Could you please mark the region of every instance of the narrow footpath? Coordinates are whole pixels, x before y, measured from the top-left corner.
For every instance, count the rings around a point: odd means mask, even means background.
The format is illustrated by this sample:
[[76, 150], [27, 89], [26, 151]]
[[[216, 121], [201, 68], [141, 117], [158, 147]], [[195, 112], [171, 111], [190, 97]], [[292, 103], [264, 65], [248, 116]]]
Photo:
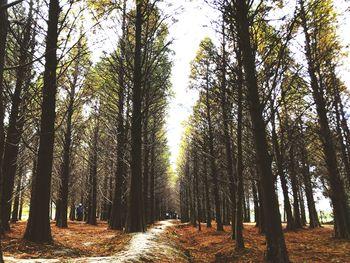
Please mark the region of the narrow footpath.
[[144, 233], [138, 233], [132, 234], [132, 237], [128, 245], [121, 251], [114, 255], [107, 257], [93, 257], [69, 259], [16, 259], [12, 257], [5, 257], [5, 262], [32, 263], [50, 263], [63, 262], [86, 263], [100, 262], [101, 263], [124, 263], [149, 262], [168, 263], [172, 262], [183, 263], [189, 262], [185, 254], [177, 248], [175, 242], [174, 242], [166, 237], [166, 230], [171, 227], [175, 227], [176, 221], [160, 221], [147, 231]]

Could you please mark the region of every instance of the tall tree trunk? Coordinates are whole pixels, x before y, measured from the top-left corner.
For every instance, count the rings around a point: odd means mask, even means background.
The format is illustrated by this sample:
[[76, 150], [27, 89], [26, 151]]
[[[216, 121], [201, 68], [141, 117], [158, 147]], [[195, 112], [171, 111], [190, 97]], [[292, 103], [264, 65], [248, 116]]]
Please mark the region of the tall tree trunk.
[[207, 228], [208, 228], [212, 227], [211, 220], [211, 205], [210, 194], [208, 178], [207, 165], [207, 160], [205, 156], [203, 156], [204, 164], [204, 170], [203, 174], [204, 178], [203, 177], [205, 188], [206, 206], [206, 224]]
[[93, 144], [92, 146], [89, 167], [90, 167], [89, 176], [89, 183], [90, 187], [89, 202], [87, 220], [87, 224], [94, 225], [98, 224], [97, 223], [96, 219], [97, 209], [97, 177], [98, 155], [98, 146], [99, 124], [99, 120], [97, 120], [96, 126], [95, 126], [93, 134]]
[[289, 171], [291, 179], [292, 190], [293, 194], [293, 205], [294, 219], [295, 227], [298, 228], [302, 228], [301, 215], [300, 213], [299, 198], [298, 182], [296, 173], [295, 168], [295, 159], [294, 152], [293, 139], [290, 138], [289, 155]]
[[20, 197], [22, 193], [21, 189], [22, 185], [23, 170], [24, 171], [25, 171], [25, 167], [24, 170], [21, 166], [18, 172], [17, 184], [16, 189], [13, 207], [12, 210], [11, 219], [11, 223], [16, 223], [18, 220], [19, 209], [20, 203]]
[[214, 137], [211, 116], [211, 109], [209, 97], [209, 70], [207, 65], [206, 86], [206, 110], [208, 126], [208, 135], [209, 139], [208, 143], [209, 149], [210, 167], [211, 177], [213, 184], [213, 190], [215, 206], [215, 215], [217, 226], [217, 231], [224, 231], [223, 227], [221, 213], [221, 209], [220, 196], [219, 191], [218, 176], [215, 157], [214, 144]]
[[194, 181], [195, 187], [195, 193], [197, 205], [197, 214], [198, 226], [198, 230], [201, 231], [201, 207], [199, 189], [199, 183], [198, 164], [198, 158], [197, 154], [196, 149], [193, 149], [193, 169], [194, 177], [195, 183]]
[[[287, 224], [286, 229], [289, 230], [295, 230], [295, 224], [292, 212], [289, 196], [288, 192], [288, 188], [286, 176], [284, 172], [283, 163], [284, 163], [283, 156], [281, 152], [281, 148], [279, 142], [278, 143], [278, 138], [276, 130], [274, 109], [272, 109], [272, 116], [271, 120], [272, 126], [272, 140], [275, 159], [277, 167], [277, 171], [280, 178], [280, 179], [282, 190], [284, 201], [284, 208], [287, 218]], [[282, 133], [281, 140], [281, 147], [283, 144], [283, 135]], [[274, 108], [274, 104], [271, 100], [271, 107]]]
[[253, 197], [254, 203], [254, 220], [256, 224], [257, 227], [259, 224], [259, 204], [257, 192], [256, 186], [254, 180], [251, 180], [252, 188]]
[[[148, 115], [149, 109], [148, 101], [149, 99], [149, 90], [148, 90], [146, 91], [145, 107], [144, 112], [144, 117], [143, 122], [144, 120], [143, 131], [143, 171], [143, 183], [142, 181], [143, 187], [143, 209], [145, 224], [149, 223], [149, 169], [149, 133], [148, 129], [149, 127], [148, 123], [149, 119], [149, 113]], [[149, 89], [149, 85], [148, 84], [148, 88]]]
[[125, 53], [126, 17], [126, 0], [124, 0], [123, 3], [122, 33], [122, 37], [120, 43], [120, 53], [119, 58], [118, 79], [119, 86], [118, 95], [118, 105], [117, 138], [117, 166], [115, 174], [115, 184], [112, 207], [109, 222], [109, 228], [116, 230], [123, 230], [122, 207], [123, 184], [124, 180], [125, 168], [126, 144], [126, 133], [124, 117], [125, 89], [124, 69], [122, 66], [124, 62]]
[[[301, 149], [302, 169], [303, 180], [305, 188], [305, 192], [307, 203], [309, 214], [309, 227], [312, 228], [316, 228], [321, 226], [316, 209], [313, 193], [309, 164], [307, 150], [305, 144], [305, 142], [302, 138], [301, 145]], [[300, 124], [300, 131], [303, 135], [303, 131], [302, 124]]]
[[[68, 200], [70, 167], [70, 163], [72, 136], [72, 122], [74, 98], [75, 82], [71, 90], [71, 95], [68, 109], [67, 118], [66, 130], [64, 135], [63, 152], [63, 161], [61, 165], [61, 183], [59, 189], [59, 193], [57, 201], [57, 211], [56, 226], [61, 227], [59, 228], [64, 228], [68, 227], [67, 217], [68, 207]], [[76, 83], [77, 77], [78, 76], [74, 77]]]
[[[4, 89], [5, 91], [4, 82], [4, 70], [5, 62], [6, 44], [9, 25], [7, 10], [6, 8], [0, 8], [0, 168], [2, 167], [3, 162], [4, 142], [5, 137], [4, 130], [4, 117], [5, 113], [4, 96]], [[1, 169], [0, 170], [0, 195], [1, 197], [4, 190], [3, 183], [3, 174]], [[4, 233], [3, 232], [2, 220], [2, 216], [0, 216], [0, 234]], [[0, 0], [0, 7], [5, 5], [9, 2], [6, 0]], [[4, 210], [3, 209], [2, 201], [0, 201], [0, 211]], [[2, 261], [2, 252], [1, 254], [0, 261]], [[0, 251], [1, 253], [1, 246]]]
[[246, 0], [237, 0], [235, 3], [235, 17], [238, 29], [238, 38], [240, 43], [240, 47], [242, 51], [242, 58], [248, 92], [248, 98], [250, 115], [253, 127], [253, 132], [257, 156], [257, 162], [260, 178], [264, 208], [264, 214], [266, 231], [267, 249], [266, 258], [273, 262], [289, 262], [288, 255], [281, 224], [281, 219], [277, 197], [275, 190], [274, 179], [271, 166], [271, 157], [268, 151], [269, 146], [267, 142], [266, 129], [262, 113], [263, 107], [260, 101], [256, 74], [255, 69], [255, 62], [250, 37], [250, 28], [248, 16], [248, 6]]
[[300, 207], [301, 219], [302, 226], [306, 226], [306, 214], [305, 207], [304, 196], [302, 188], [301, 188], [299, 184], [299, 199]]
[[[75, 59], [74, 64], [73, 79], [70, 85], [69, 97], [67, 113], [66, 125], [66, 129], [64, 134], [63, 153], [63, 160], [61, 166], [61, 171], [60, 176], [61, 181], [57, 203], [57, 211], [56, 226], [62, 228], [68, 227], [67, 217], [68, 213], [68, 203], [69, 185], [71, 166], [70, 168], [71, 161], [72, 127], [72, 120], [74, 112], [74, 106], [76, 94], [76, 87], [78, 82], [79, 74], [79, 70], [80, 64], [79, 59]], [[82, 45], [80, 40], [77, 45], [77, 53], [76, 57], [79, 58], [81, 54]]]
[[57, 85], [56, 82], [57, 56], [58, 20], [60, 12], [59, 0], [50, 0], [49, 7], [49, 13], [47, 39], [45, 57], [46, 58], [44, 76], [42, 108], [41, 116], [40, 139], [37, 169], [32, 195], [28, 222], [24, 237], [26, 240], [38, 243], [52, 242], [49, 215], [49, 208], [52, 170], [54, 139], [54, 132]]
[[338, 238], [343, 238], [350, 239], [350, 222], [349, 209], [345, 192], [340, 176], [337, 164], [336, 154], [332, 134], [329, 125], [327, 115], [326, 102], [324, 96], [322, 87], [320, 87], [316, 74], [311, 47], [311, 40], [307, 23], [305, 9], [303, 0], [299, 0], [301, 19], [305, 37], [305, 51], [308, 64], [308, 72], [310, 76], [312, 92], [316, 107], [320, 129], [320, 134], [326, 165], [328, 172], [328, 178], [330, 185], [331, 192], [330, 195], [332, 201], [335, 227], [335, 236]]
[[235, 177], [234, 170], [235, 172], [234, 164], [233, 160], [235, 159], [233, 150], [231, 146], [232, 145], [230, 133], [229, 117], [228, 115], [229, 111], [229, 107], [227, 99], [227, 83], [226, 76], [227, 60], [226, 45], [225, 38], [226, 40], [225, 28], [225, 24], [223, 21], [222, 30], [222, 49], [221, 82], [220, 88], [221, 102], [222, 120], [224, 132], [225, 148], [226, 159], [227, 175], [229, 179], [230, 205], [231, 212], [232, 232], [232, 238], [234, 239], [235, 235], [234, 224], [235, 220], [236, 202], [236, 190]]
[[155, 217], [155, 160], [155, 142], [156, 138], [155, 137], [156, 135], [154, 130], [152, 134], [151, 145], [151, 155], [150, 182], [150, 198], [149, 202], [150, 206], [150, 222], [151, 224], [154, 223]]
[[142, 69], [142, 24], [143, 22], [142, 9], [144, 2], [143, 0], [136, 1], [135, 39], [134, 64], [132, 99], [133, 104], [131, 134], [131, 176], [129, 194], [127, 218], [126, 223], [126, 227], [125, 229], [127, 233], [136, 232], [141, 232], [145, 231], [145, 224], [143, 214], [142, 182], [142, 127], [142, 121], [141, 104], [142, 100], [141, 95]]
[[238, 68], [238, 100], [237, 129], [237, 173], [237, 181], [236, 210], [235, 241], [236, 239], [235, 247], [236, 251], [244, 248], [243, 230], [243, 210], [242, 212], [243, 204], [242, 205], [243, 197], [243, 157], [242, 142], [243, 104], [243, 79], [242, 64], [241, 51], [239, 50], [235, 53], [237, 54]]

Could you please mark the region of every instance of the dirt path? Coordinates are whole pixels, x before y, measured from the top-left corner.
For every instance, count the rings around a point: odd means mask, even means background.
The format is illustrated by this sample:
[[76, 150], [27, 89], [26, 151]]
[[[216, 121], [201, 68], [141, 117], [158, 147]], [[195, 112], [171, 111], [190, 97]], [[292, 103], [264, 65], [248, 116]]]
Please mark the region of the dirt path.
[[166, 230], [175, 225], [175, 221], [161, 221], [146, 232], [133, 234], [133, 235], [128, 245], [123, 250], [112, 256], [108, 257], [102, 257], [82, 258], [61, 260], [55, 259], [26, 259], [20, 260], [10, 257], [5, 257], [5, 262], [34, 263], [38, 263], [45, 262], [49, 263], [60, 262], [92, 263], [93, 262], [114, 263], [135, 262], [157, 262], [161, 263], [174, 262], [184, 263], [188, 261], [184, 253], [176, 247], [175, 243], [170, 240], [166, 237]]

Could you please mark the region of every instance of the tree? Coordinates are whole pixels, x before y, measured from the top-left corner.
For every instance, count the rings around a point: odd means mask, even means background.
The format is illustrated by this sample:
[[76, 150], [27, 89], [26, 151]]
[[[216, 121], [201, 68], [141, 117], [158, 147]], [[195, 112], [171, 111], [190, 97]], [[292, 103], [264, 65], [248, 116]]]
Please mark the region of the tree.
[[275, 192], [274, 181], [271, 165], [271, 158], [269, 154], [267, 140], [265, 123], [262, 114], [262, 105], [259, 96], [255, 65], [255, 61], [251, 44], [250, 33], [250, 27], [248, 13], [248, 3], [244, 0], [234, 1], [234, 15], [237, 28], [237, 35], [242, 56], [243, 65], [248, 93], [247, 98], [249, 105], [249, 110], [253, 128], [254, 139], [256, 150], [259, 173], [261, 180], [264, 208], [265, 225], [266, 229], [267, 251], [266, 258], [274, 262], [289, 262], [286, 246], [282, 229], [277, 197]]
[[[11, 211], [11, 202], [14, 189], [15, 178], [17, 167], [17, 161], [21, 136], [23, 131], [24, 119], [26, 104], [23, 93], [28, 87], [30, 83], [31, 71], [31, 66], [21, 66], [16, 69], [16, 85], [12, 95], [11, 106], [11, 110], [9, 120], [9, 124], [7, 128], [3, 160], [2, 172], [3, 180], [2, 179], [3, 189], [1, 198], [2, 204], [2, 210], [1, 211], [3, 226], [6, 232], [10, 229], [9, 223]], [[19, 46], [20, 51], [18, 56], [18, 64], [23, 65], [27, 64], [32, 57], [32, 52], [34, 48], [34, 40], [32, 24], [33, 24], [33, 2], [31, 1], [25, 25], [23, 26], [22, 33], [17, 36], [18, 41], [20, 41]]]
[[[305, 8], [305, 4], [303, 0], [299, 0], [300, 10], [301, 22], [305, 38], [305, 55], [307, 60], [308, 72], [310, 77], [312, 93], [316, 106], [320, 131], [320, 136], [322, 143], [328, 175], [328, 179], [331, 187], [331, 198], [334, 212], [335, 232], [335, 236], [339, 238], [350, 238], [350, 227], [349, 208], [346, 199], [345, 191], [341, 180], [337, 163], [337, 157], [330, 127], [327, 115], [327, 111], [325, 95], [325, 88], [321, 84], [318, 75], [319, 77], [316, 66], [323, 62], [317, 62], [314, 60], [314, 56], [319, 54], [320, 49], [313, 50], [310, 29], [309, 24], [307, 21], [307, 14]], [[327, 1], [321, 8], [321, 10], [316, 10], [315, 15], [319, 15], [317, 11], [321, 12], [323, 8], [329, 8], [331, 2]], [[315, 5], [316, 6], [321, 3], [316, 2]]]
[[57, 59], [58, 21], [60, 13], [59, 0], [50, 0], [49, 5], [49, 16], [46, 43], [44, 82], [42, 91], [43, 97], [41, 111], [40, 137], [36, 175], [33, 184], [29, 216], [28, 222], [24, 237], [26, 240], [40, 243], [51, 242], [52, 240], [49, 216], [50, 190], [51, 182], [53, 156], [54, 138], [55, 112], [57, 85], [56, 81]]
[[223, 231], [223, 227], [221, 213], [221, 207], [219, 191], [218, 176], [217, 167], [215, 158], [214, 143], [214, 135], [212, 119], [212, 113], [210, 97], [215, 84], [214, 85], [213, 67], [217, 66], [213, 62], [216, 56], [213, 43], [209, 38], [205, 38], [200, 44], [200, 48], [198, 52], [195, 60], [192, 65], [192, 73], [191, 78], [193, 81], [192, 88], [196, 88], [202, 91], [204, 96], [204, 102], [206, 109], [207, 132], [208, 138], [209, 160], [211, 172], [210, 172], [213, 184], [213, 190], [215, 205], [215, 214], [217, 225], [217, 231]]
[[142, 103], [141, 97], [142, 71], [142, 30], [143, 16], [142, 16], [144, 4], [143, 0], [138, 0], [136, 4], [135, 31], [134, 67], [133, 77], [132, 100], [133, 105], [131, 125], [131, 175], [129, 195], [127, 217], [125, 229], [127, 233], [134, 232], [141, 232], [145, 231], [145, 224], [143, 214], [142, 182], [142, 157], [141, 153], [142, 135], [141, 103]]

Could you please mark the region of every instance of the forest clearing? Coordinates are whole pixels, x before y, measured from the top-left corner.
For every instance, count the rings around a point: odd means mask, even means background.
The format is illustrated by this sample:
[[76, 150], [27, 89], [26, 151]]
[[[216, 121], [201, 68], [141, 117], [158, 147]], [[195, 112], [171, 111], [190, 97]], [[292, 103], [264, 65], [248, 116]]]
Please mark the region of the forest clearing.
[[350, 2], [345, 0], [36, 0], [0, 0], [0, 262], [132, 262], [184, 263], [189, 262], [265, 262], [278, 263], [301, 262], [350, 262], [350, 41], [348, 35], [350, 24]]

